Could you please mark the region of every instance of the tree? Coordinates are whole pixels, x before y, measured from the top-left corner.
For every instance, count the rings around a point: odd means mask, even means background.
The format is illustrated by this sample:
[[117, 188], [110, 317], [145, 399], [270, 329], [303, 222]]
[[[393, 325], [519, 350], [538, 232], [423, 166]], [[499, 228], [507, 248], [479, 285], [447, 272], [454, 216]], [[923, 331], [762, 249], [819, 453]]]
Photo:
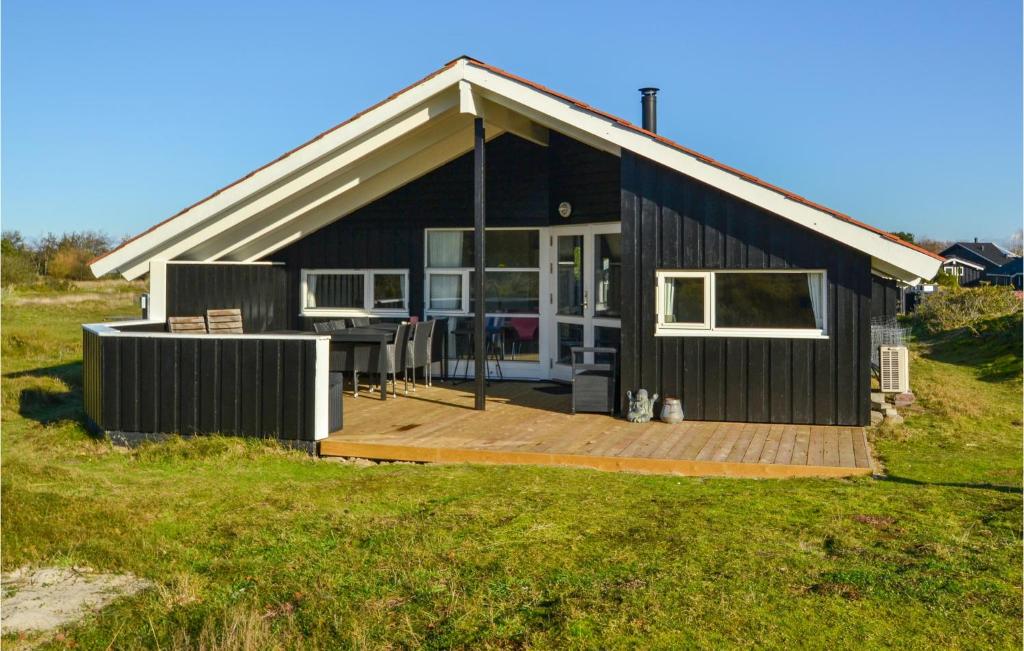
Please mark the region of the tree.
[[1016, 255], [1020, 256], [1024, 255], [1024, 232], [1022, 229], [1018, 229], [1011, 237], [1008, 242], [1008, 247], [1010, 251]]
[[947, 248], [952, 245], [952, 242], [943, 240], [934, 239], [927, 236], [923, 236], [916, 243], [918, 246], [934, 253], [940, 253]]
[[37, 270], [33, 252], [25, 239], [19, 231], [4, 231], [0, 243], [0, 284], [6, 287], [12, 285], [33, 283], [37, 277]]
[[43, 274], [68, 279], [88, 279], [92, 277], [87, 267], [87, 262], [97, 256], [112, 249], [112, 240], [108, 235], [94, 231], [68, 232], [58, 236], [50, 232], [37, 242], [35, 252]]
[[892, 234], [907, 242], [911, 243], [915, 243], [915, 239], [913, 234], [909, 232], [901, 231], [896, 231], [892, 233]]

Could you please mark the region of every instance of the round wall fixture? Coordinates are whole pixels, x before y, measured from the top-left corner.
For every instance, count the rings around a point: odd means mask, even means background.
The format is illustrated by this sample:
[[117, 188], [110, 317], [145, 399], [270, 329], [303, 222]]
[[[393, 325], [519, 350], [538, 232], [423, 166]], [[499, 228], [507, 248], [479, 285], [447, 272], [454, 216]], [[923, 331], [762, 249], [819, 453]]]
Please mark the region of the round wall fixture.
[[558, 206], [558, 214], [563, 218], [569, 218], [572, 213], [572, 205], [568, 202], [562, 201]]

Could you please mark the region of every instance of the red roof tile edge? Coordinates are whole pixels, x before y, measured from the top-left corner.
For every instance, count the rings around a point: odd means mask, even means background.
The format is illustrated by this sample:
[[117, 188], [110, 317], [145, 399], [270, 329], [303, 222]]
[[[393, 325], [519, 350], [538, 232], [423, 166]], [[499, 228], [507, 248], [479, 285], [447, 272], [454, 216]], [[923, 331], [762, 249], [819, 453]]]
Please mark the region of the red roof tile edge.
[[573, 104], [579, 108], [614, 122], [621, 126], [642, 134], [660, 143], [694, 157], [701, 161], [737, 176], [747, 181], [778, 193], [794, 201], [808, 206], [842, 220], [875, 233], [896, 243], [939, 260], [945, 260], [942, 256], [900, 238], [888, 232], [855, 219], [843, 213], [817, 203], [711, 158], [655, 133], [568, 96], [519, 76], [470, 57], [464, 57], [472, 64], [507, 78], [529, 86], [534, 89]]
[[554, 90], [466, 55], [462, 55], [448, 62], [444, 66], [342, 122], [324, 131], [305, 142], [165, 219], [139, 234], [130, 238], [114, 249], [91, 260], [90, 265], [106, 257], [187, 212], [311, 144], [447, 70], [462, 60], [572, 104], [576, 107], [599, 116], [693, 157], [705, 163], [735, 175], [747, 181], [778, 193], [790, 199], [877, 234], [893, 242], [938, 260], [945, 260], [942, 256], [904, 240], [888, 232], [855, 219], [845, 214], [814, 202], [686, 147], [662, 136]]

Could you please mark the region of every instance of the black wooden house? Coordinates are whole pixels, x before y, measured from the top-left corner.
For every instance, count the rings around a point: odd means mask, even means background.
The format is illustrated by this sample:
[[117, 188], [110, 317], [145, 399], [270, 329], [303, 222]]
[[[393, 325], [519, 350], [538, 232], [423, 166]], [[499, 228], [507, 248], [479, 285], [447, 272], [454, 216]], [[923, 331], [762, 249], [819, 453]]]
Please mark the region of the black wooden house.
[[[475, 59], [463, 57], [168, 219], [92, 263], [96, 276], [115, 271], [130, 279], [150, 274], [150, 308], [142, 330], [159, 330], [167, 317], [223, 307], [241, 307], [248, 332], [311, 331], [314, 321], [342, 317], [447, 319], [448, 356], [473, 355], [478, 394], [485, 392], [483, 335], [469, 352], [454, 333], [462, 329], [484, 335], [494, 327], [508, 333], [502, 372], [505, 378], [566, 380], [571, 346], [607, 346], [619, 349], [621, 393], [639, 388], [681, 398], [689, 419], [749, 422], [864, 425], [869, 421], [870, 331], [874, 278], [908, 282], [934, 277], [943, 259], [912, 244], [669, 141], [655, 132], [653, 93], [646, 93], [646, 123], [640, 127]], [[274, 360], [273, 384], [259, 394], [277, 400], [309, 400], [296, 394], [325, 390], [326, 363], [313, 348]], [[322, 399], [294, 412], [298, 439], [326, 436]], [[237, 394], [232, 371], [219, 371], [208, 401]], [[115, 428], [142, 427], [138, 409]], [[243, 407], [221, 404], [220, 413], [237, 421]], [[295, 384], [274, 374], [281, 368], [305, 380]]]

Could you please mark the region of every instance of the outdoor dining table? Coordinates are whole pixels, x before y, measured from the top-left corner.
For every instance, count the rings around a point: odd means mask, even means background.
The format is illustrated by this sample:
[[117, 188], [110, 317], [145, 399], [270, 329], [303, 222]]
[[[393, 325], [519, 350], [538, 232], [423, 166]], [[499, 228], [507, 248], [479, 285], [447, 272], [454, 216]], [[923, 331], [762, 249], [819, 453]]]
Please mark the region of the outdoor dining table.
[[[380, 400], [387, 400], [386, 380], [389, 369], [387, 351], [387, 345], [393, 343], [397, 324], [375, 324], [370, 326], [350, 328], [323, 334], [330, 337], [331, 352], [343, 353], [353, 365], [358, 363], [356, 359], [365, 356], [368, 366], [372, 366], [376, 357], [376, 371], [379, 375], [381, 387]], [[294, 334], [308, 335], [313, 333], [297, 330], [275, 330], [266, 334]], [[358, 387], [354, 387], [355, 396], [358, 395]], [[375, 372], [368, 368], [366, 372]]]
[[350, 328], [329, 333], [331, 350], [345, 351], [354, 365], [358, 357], [365, 354], [370, 362], [376, 357], [377, 372], [379, 375], [381, 400], [387, 400], [387, 376], [389, 369], [387, 351], [387, 345], [393, 342], [395, 329], [371, 326]]

